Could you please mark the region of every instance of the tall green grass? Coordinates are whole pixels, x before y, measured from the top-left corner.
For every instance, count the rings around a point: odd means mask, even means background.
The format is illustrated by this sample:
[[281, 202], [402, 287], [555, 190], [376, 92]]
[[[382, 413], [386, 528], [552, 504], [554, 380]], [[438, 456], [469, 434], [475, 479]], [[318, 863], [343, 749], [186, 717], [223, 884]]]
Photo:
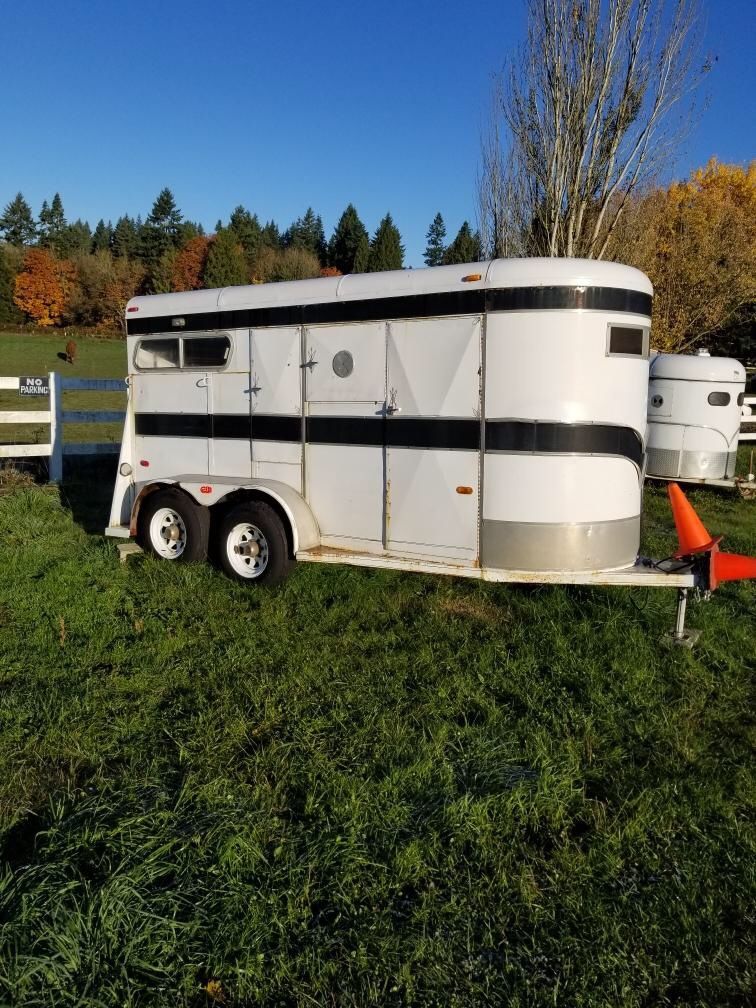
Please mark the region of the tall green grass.
[[[64, 506], [35, 488], [0, 497], [0, 799], [3, 867], [0, 888], [0, 982], [6, 1003], [27, 1006], [327, 1005], [518, 1006], [746, 1006], [752, 991], [754, 852], [749, 672], [753, 672], [754, 584], [729, 584], [691, 614], [703, 635], [697, 652], [679, 651], [660, 642], [674, 615], [674, 591], [500, 586], [386, 572], [302, 564], [282, 588], [264, 593], [233, 584], [208, 566], [176, 567], [146, 558], [122, 567], [112, 544], [86, 534]], [[692, 495], [711, 531], [728, 533], [727, 547], [756, 554], [755, 504], [701, 492]], [[645, 545], [661, 557], [674, 548], [663, 492], [649, 490]]]

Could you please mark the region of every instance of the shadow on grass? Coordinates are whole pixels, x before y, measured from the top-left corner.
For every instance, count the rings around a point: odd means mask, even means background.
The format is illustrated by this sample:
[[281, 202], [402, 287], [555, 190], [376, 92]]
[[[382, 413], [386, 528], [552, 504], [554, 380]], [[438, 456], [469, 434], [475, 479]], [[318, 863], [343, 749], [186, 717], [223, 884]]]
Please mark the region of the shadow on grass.
[[60, 490], [62, 504], [70, 509], [75, 522], [89, 534], [102, 534], [108, 523], [111, 503], [118, 461], [118, 455], [107, 457], [73, 456], [64, 460], [63, 478]]

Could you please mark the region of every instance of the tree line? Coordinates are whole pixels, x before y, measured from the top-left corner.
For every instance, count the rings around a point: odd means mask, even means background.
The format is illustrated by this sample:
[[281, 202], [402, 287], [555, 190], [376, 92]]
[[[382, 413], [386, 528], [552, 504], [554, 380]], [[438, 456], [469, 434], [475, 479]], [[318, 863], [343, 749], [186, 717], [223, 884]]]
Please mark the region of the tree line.
[[[85, 220], [67, 221], [60, 193], [43, 203], [37, 219], [20, 191], [4, 208], [0, 222], [0, 323], [29, 322], [41, 325], [121, 326], [126, 303], [133, 295], [302, 279], [311, 277], [401, 269], [405, 263], [402, 236], [388, 212], [371, 236], [351, 202], [342, 214], [327, 240], [321, 217], [310, 207], [283, 232], [273, 220], [262, 223], [256, 214], [238, 205], [225, 223], [219, 219], [213, 233], [207, 236], [201, 224], [185, 218], [168, 187], [160, 191], [146, 219], [124, 215], [113, 224], [100, 219], [93, 230]], [[465, 220], [455, 238], [447, 244], [445, 223], [439, 212], [429, 227], [424, 261], [429, 265], [475, 262], [482, 255], [480, 238]]]

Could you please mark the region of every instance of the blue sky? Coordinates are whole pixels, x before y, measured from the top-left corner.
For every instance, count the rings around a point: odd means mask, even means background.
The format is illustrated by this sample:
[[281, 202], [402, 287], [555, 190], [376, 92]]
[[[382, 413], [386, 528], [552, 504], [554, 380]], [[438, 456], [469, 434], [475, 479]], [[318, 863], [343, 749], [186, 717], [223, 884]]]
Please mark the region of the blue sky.
[[[426, 232], [436, 211], [442, 211], [451, 239], [465, 217], [474, 222], [479, 135], [488, 106], [491, 78], [524, 34], [522, 0], [469, 3], [424, 0], [315, 4], [285, 0], [267, 3], [196, 0], [65, 1], [37, 0], [31, 5], [0, 0], [0, 30], [3, 43], [3, 150], [0, 159], [0, 207], [21, 190], [35, 211], [59, 190], [68, 219], [115, 219], [124, 212], [147, 214], [160, 188], [170, 186], [184, 215], [211, 229], [239, 203], [284, 228], [310, 205], [322, 216], [328, 236], [347, 202], [353, 202], [370, 232], [388, 210], [404, 235], [407, 265], [421, 266]], [[679, 177], [714, 155], [725, 161], [744, 163], [756, 155], [754, 114], [756, 6], [747, 0], [706, 0], [707, 50], [719, 57], [705, 87], [710, 102], [674, 171]]]

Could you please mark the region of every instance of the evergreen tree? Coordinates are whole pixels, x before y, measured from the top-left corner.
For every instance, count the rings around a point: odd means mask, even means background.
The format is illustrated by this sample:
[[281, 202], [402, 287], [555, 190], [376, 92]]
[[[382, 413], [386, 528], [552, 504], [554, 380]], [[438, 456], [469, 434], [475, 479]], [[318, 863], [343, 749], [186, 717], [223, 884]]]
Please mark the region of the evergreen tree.
[[51, 249], [61, 258], [68, 258], [77, 253], [90, 251], [92, 243], [92, 233], [89, 224], [78, 218], [75, 222], [65, 225], [62, 231], [52, 239]]
[[178, 246], [182, 247], [195, 238], [204, 236], [204, 229], [201, 223], [186, 220], [181, 223], [178, 230]]
[[68, 224], [66, 219], [60, 194], [56, 192], [50, 206], [47, 210], [43, 222], [43, 212], [47, 206], [43, 203], [43, 209], [40, 213], [40, 231], [43, 236], [42, 244], [51, 249], [59, 255], [63, 254], [62, 249], [66, 242]]
[[321, 264], [325, 264], [326, 244], [321, 216], [316, 216], [312, 208], [308, 207], [303, 217], [298, 219], [293, 223], [285, 234], [283, 240], [284, 247], [291, 248], [304, 248], [317, 256]]
[[370, 244], [370, 252], [368, 260], [368, 272], [374, 272], [401, 269], [403, 264], [404, 249], [401, 243], [401, 236], [388, 212], [380, 223]]
[[[330, 240], [328, 250], [328, 264], [335, 267], [343, 274], [358, 272], [363, 272], [367, 266], [367, 258], [364, 254], [365, 247], [368, 241], [368, 234], [356, 211], [354, 205], [350, 203], [341, 216]], [[360, 262], [357, 261], [358, 251], [360, 255]]]
[[444, 264], [461, 264], [479, 261], [482, 256], [481, 241], [478, 233], [472, 233], [468, 222], [464, 221], [455, 239], [447, 249], [444, 258]]
[[370, 252], [370, 242], [366, 231], [364, 234], [360, 235], [355, 252], [352, 272], [356, 274], [368, 272]]
[[271, 248], [277, 249], [281, 247], [281, 238], [279, 229], [275, 222], [272, 220], [265, 224], [261, 233], [262, 244]]
[[31, 209], [20, 192], [16, 196], [5, 208], [3, 214], [0, 218], [0, 229], [4, 234], [5, 239], [9, 244], [19, 247], [33, 243], [38, 233], [32, 216]]
[[135, 256], [137, 249], [137, 231], [134, 221], [127, 215], [123, 215], [117, 222], [113, 232], [111, 243], [111, 250], [115, 258], [129, 258]]
[[446, 228], [440, 211], [435, 216], [433, 221], [428, 230], [426, 237], [427, 244], [424, 256], [425, 264], [431, 267], [442, 265], [444, 261], [445, 252]]
[[247, 266], [242, 248], [235, 233], [231, 229], [222, 228], [216, 235], [209, 248], [203, 276], [203, 286], [207, 289], [212, 289], [244, 284], [248, 282]]
[[14, 303], [14, 284], [16, 272], [6, 251], [0, 245], [0, 323], [17, 323], [22, 321], [22, 315]]
[[170, 248], [177, 248], [181, 240], [181, 231], [182, 215], [176, 206], [174, 196], [168, 188], [164, 188], [157, 197], [140, 233], [140, 254], [150, 271], [155, 270], [160, 259]]
[[235, 235], [242, 247], [249, 264], [257, 252], [262, 241], [262, 230], [257, 215], [250, 214], [243, 206], [239, 205], [235, 208], [230, 217], [228, 227]]
[[110, 221], [106, 224], [103, 219], [99, 219], [92, 237], [92, 252], [96, 252], [109, 250], [113, 236], [113, 229]]
[[156, 227], [170, 239], [170, 243], [175, 246], [179, 244], [180, 230], [182, 219], [182, 214], [177, 208], [173, 194], [168, 188], [164, 188], [158, 195], [145, 224]]

